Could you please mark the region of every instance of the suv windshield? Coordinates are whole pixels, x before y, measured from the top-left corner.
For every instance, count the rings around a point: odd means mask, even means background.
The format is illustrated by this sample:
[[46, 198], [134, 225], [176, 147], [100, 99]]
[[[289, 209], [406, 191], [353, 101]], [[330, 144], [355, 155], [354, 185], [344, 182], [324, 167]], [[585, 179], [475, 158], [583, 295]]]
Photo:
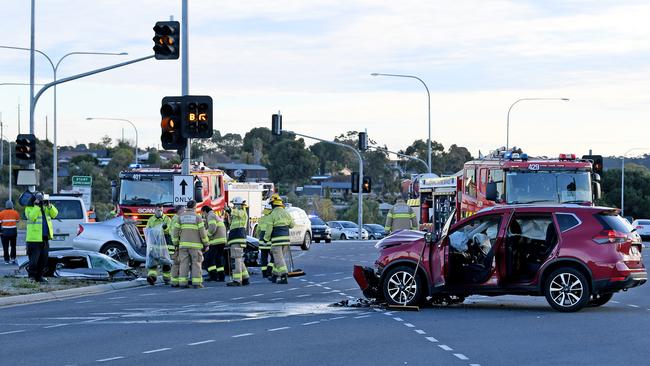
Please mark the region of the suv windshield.
[[356, 230], [357, 226], [357, 225], [351, 222], [341, 222], [341, 224], [343, 227], [344, 228], [355, 228]]
[[323, 220], [318, 217], [310, 217], [311, 224], [314, 225], [326, 225], [326, 224]]
[[173, 204], [173, 184], [171, 180], [154, 180], [143, 180], [139, 181], [127, 180], [121, 180], [120, 199], [120, 204], [125, 205], [139, 205], [148, 206], [158, 204], [165, 204], [169, 205]]
[[506, 174], [506, 199], [508, 204], [521, 204], [542, 202], [565, 203], [573, 203], [592, 202], [592, 197], [590, 177], [590, 173], [585, 171], [567, 172], [569, 171], [513, 171]]

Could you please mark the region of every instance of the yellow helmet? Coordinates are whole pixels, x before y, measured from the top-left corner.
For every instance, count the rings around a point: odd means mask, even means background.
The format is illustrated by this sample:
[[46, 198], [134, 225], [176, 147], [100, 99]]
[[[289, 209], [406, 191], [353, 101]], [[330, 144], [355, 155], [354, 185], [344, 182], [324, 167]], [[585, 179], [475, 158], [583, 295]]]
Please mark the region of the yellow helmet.
[[278, 194], [273, 194], [270, 199], [270, 202], [272, 206], [279, 206], [283, 207], [284, 206], [283, 202], [281, 198]]

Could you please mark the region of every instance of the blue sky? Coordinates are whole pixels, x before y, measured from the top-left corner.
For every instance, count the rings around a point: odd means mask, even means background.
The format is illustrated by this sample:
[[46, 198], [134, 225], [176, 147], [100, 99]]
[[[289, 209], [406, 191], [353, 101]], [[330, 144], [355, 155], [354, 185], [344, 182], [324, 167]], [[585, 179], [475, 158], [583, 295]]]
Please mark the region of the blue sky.
[[[421, 85], [414, 80], [370, 76], [371, 72], [412, 74], [423, 78], [431, 90], [432, 138], [448, 146], [454, 143], [467, 147], [475, 155], [505, 144], [506, 113], [512, 101], [528, 97], [569, 97], [571, 102], [543, 101], [519, 103], [511, 113], [511, 142], [534, 154], [555, 155], [561, 152], [586, 153], [588, 149], [608, 155], [620, 155], [631, 147], [650, 147], [647, 142], [650, 98], [650, 21], [650, 4], [642, 1], [607, 2], [584, 0], [544, 1], [467, 0], [461, 1], [385, 1], [381, 0], [313, 1], [233, 1], [191, 0], [190, 5], [190, 92], [209, 95], [214, 98], [216, 127], [222, 132], [244, 133], [252, 127], [269, 125], [272, 112], [283, 111], [285, 128], [328, 139], [346, 131], [368, 129], [369, 136], [392, 149], [403, 149], [416, 138], [427, 139], [426, 93]], [[70, 51], [128, 52], [129, 56], [71, 56], [63, 62], [58, 75], [62, 77], [152, 53], [152, 26], [157, 20], [180, 19], [180, 1], [74, 0], [37, 1], [36, 47], [56, 59]], [[108, 124], [84, 120], [87, 116], [131, 119], [140, 129], [140, 145], [159, 145], [159, 104], [163, 96], [180, 94], [180, 61], [149, 61], [63, 85], [58, 90], [59, 144], [69, 144], [96, 141], [103, 135], [119, 136], [124, 126], [126, 138], [132, 138], [131, 127], [118, 123]], [[3, 3], [2, 45], [29, 47], [29, 0]], [[22, 103], [22, 128], [27, 126], [28, 87], [0, 86], [0, 107], [7, 137], [16, 135], [17, 103]], [[29, 52], [0, 49], [0, 83], [29, 81]], [[47, 91], [36, 110], [36, 133], [44, 138], [46, 114], [52, 123], [52, 93]], [[51, 81], [51, 69], [37, 54], [37, 82]]]

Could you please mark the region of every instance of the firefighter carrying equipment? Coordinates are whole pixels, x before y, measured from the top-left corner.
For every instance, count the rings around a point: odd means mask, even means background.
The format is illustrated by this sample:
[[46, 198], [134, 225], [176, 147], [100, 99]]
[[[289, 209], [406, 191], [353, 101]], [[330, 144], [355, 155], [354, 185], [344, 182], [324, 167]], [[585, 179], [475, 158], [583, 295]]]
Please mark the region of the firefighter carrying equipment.
[[145, 267], [148, 269], [147, 280], [151, 286], [156, 282], [158, 274], [158, 266], [162, 267], [163, 279], [164, 283], [167, 284], [171, 281], [171, 274], [172, 260], [169, 253], [162, 222], [161, 224], [149, 227], [149, 223], [143, 231], [147, 248], [146, 253], [146, 260]]
[[416, 215], [412, 208], [406, 204], [403, 200], [398, 200], [394, 206], [389, 210], [386, 221], [385, 230], [390, 233], [399, 230], [418, 230], [418, 224]]

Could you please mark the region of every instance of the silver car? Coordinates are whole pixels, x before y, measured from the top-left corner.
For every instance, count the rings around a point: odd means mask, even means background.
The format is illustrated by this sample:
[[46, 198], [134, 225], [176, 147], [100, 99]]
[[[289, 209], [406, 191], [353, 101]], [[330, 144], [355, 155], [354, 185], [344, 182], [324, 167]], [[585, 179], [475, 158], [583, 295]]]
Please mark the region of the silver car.
[[[331, 229], [331, 235], [333, 240], [339, 240], [358, 239], [358, 225], [350, 221], [330, 221], [326, 223]], [[368, 240], [368, 231], [362, 228], [361, 234], [363, 240]]]
[[123, 263], [138, 263], [145, 262], [146, 258], [146, 245], [137, 228], [134, 221], [118, 216], [112, 219], [103, 222], [95, 223], [83, 223], [79, 224], [79, 233], [73, 240], [73, 245], [74, 249], [87, 250], [102, 253], [114, 259]]

